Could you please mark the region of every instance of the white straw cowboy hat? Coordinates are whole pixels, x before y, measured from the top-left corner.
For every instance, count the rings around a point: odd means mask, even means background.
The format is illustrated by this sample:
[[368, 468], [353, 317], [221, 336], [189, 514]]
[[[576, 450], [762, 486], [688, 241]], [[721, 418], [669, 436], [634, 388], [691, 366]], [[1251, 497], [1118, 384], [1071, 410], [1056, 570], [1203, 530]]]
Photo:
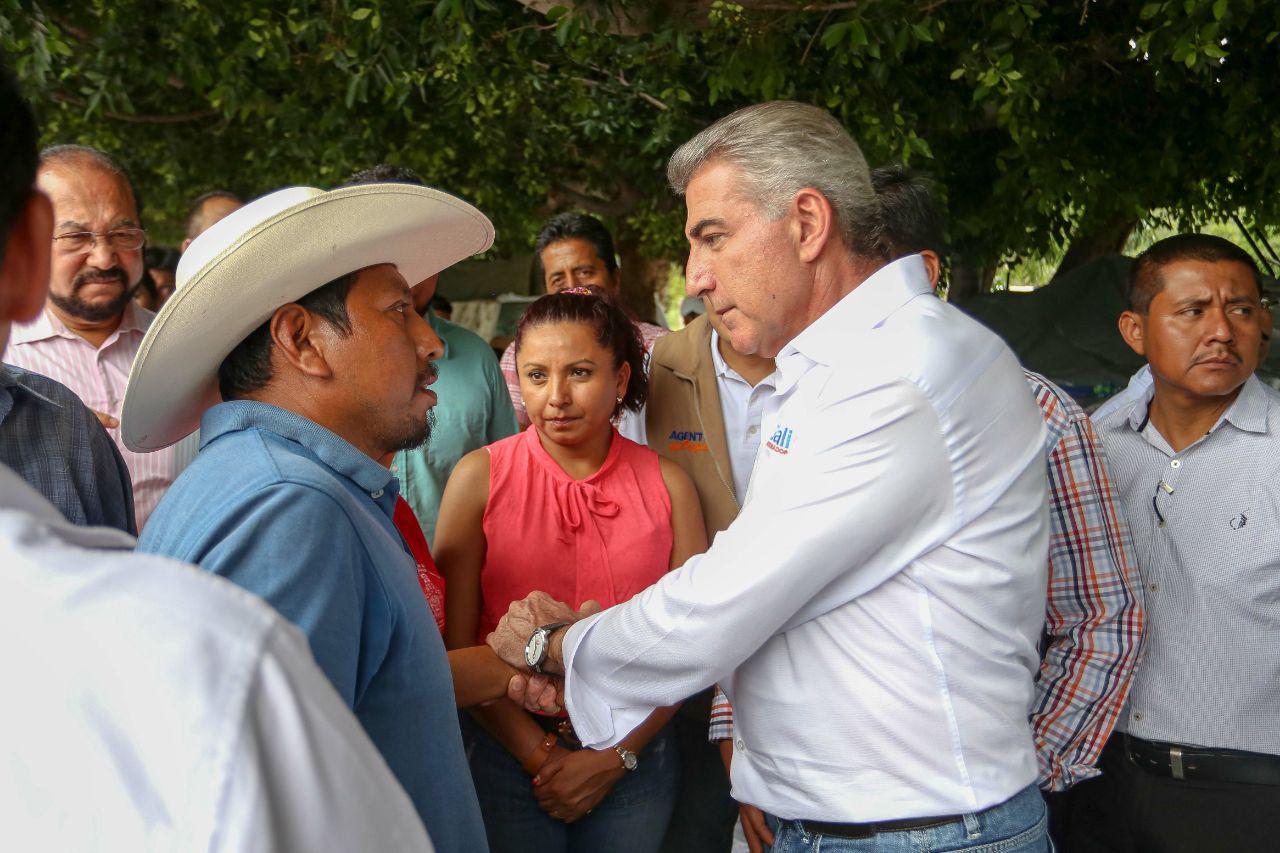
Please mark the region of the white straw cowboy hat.
[[377, 264], [393, 263], [411, 286], [493, 245], [494, 229], [489, 220], [473, 206], [438, 190], [407, 184], [381, 183], [346, 187], [329, 192], [307, 187], [286, 188], [256, 199], [213, 225], [193, 242], [181, 258], [176, 273], [176, 291], [151, 324], [130, 371], [121, 418], [122, 437], [130, 450], [146, 452], [169, 446], [197, 429], [203, 411], [220, 401], [216, 372], [227, 355], [280, 307], [345, 274]]

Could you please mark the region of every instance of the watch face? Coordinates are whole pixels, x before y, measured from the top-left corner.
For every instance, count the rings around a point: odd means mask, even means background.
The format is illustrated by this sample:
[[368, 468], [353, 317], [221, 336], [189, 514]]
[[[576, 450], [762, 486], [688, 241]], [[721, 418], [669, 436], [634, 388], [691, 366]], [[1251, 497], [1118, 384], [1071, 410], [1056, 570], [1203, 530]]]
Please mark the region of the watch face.
[[638, 764], [637, 756], [632, 752], [628, 751], [623, 758], [623, 765], [626, 770], [631, 771], [635, 770]]
[[525, 652], [525, 663], [532, 669], [536, 669], [542, 662], [545, 656], [546, 637], [544, 632], [540, 631], [535, 631], [526, 645]]

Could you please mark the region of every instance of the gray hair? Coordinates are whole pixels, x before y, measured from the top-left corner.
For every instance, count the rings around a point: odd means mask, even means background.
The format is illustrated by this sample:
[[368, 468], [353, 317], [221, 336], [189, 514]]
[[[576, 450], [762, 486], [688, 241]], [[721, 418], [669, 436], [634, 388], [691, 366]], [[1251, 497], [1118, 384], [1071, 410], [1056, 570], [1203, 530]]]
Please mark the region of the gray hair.
[[123, 167], [110, 156], [97, 148], [78, 144], [55, 144], [41, 149], [39, 157], [39, 169], [43, 170], [60, 166], [69, 168], [86, 167], [95, 168], [115, 177], [128, 188], [140, 213], [141, 201], [130, 177]]
[[744, 190], [768, 217], [779, 218], [800, 189], [815, 188], [832, 204], [845, 248], [857, 255], [882, 258], [884, 250], [880, 243], [880, 209], [864, 156], [849, 132], [824, 109], [793, 101], [775, 101], [745, 107], [721, 119], [678, 148], [667, 165], [668, 182], [677, 194], [684, 195], [692, 178], [703, 167], [715, 161], [729, 163], [742, 171]]

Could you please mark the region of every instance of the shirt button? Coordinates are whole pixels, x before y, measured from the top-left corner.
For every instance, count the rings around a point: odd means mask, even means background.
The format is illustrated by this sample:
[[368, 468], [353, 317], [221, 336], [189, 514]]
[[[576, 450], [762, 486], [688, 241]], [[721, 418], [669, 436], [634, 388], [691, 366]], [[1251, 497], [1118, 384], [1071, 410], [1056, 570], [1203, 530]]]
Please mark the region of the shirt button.
[[378, 489], [370, 494], [371, 498], [376, 500], [381, 498], [384, 494], [384, 489]]
[[1136, 711], [1131, 715], [1135, 721], [1140, 721], [1144, 718], [1141, 712]]
[[1149, 584], [1148, 588], [1150, 592], [1158, 592], [1159, 586], [1154, 582]]
[[1177, 459], [1173, 459], [1170, 463], [1171, 468], [1176, 469], [1180, 468], [1181, 464], [1181, 460]]
[[746, 431], [750, 435], [756, 435], [759, 431], [759, 425], [753, 425]]

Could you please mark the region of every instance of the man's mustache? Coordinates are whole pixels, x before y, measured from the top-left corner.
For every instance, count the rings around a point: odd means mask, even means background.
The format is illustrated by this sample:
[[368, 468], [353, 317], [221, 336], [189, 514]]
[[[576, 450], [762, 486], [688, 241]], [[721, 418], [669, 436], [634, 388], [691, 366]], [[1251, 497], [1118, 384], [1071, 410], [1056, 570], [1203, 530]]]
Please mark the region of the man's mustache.
[[1209, 361], [1221, 360], [1225, 358], [1240, 364], [1242, 360], [1238, 353], [1232, 348], [1228, 347], [1196, 357], [1193, 361], [1193, 365]]
[[89, 269], [73, 278], [73, 292], [89, 284], [114, 281], [118, 281], [123, 284], [127, 282], [126, 272], [119, 266], [106, 269]]
[[438, 368], [435, 362], [429, 362], [425, 371], [420, 376], [418, 380], [418, 386], [422, 387], [434, 381], [438, 378]]

